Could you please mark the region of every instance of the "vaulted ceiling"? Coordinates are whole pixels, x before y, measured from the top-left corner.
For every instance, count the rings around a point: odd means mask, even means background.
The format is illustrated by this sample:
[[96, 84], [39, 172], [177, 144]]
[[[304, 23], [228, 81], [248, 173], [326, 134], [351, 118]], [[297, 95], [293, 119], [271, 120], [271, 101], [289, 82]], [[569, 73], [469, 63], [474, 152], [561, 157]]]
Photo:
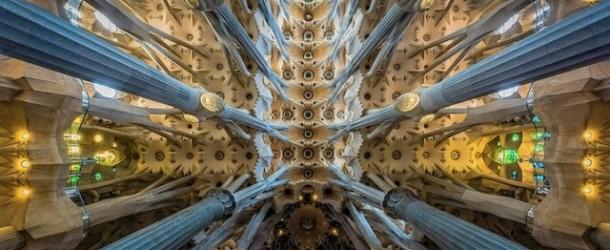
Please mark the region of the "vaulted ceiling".
[[257, 0], [7, 0], [0, 2], [0, 106], [0, 249], [539, 249], [610, 249], [609, 139], [610, 89], [610, 2], [585, 0]]

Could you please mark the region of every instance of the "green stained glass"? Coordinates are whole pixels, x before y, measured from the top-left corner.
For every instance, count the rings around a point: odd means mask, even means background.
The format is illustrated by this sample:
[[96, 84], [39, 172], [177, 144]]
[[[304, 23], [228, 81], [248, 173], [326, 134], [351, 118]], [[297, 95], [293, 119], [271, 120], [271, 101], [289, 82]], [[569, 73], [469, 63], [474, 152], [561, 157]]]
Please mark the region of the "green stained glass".
[[103, 175], [99, 172], [96, 172], [94, 175], [95, 180], [97, 181], [101, 181], [103, 179]]
[[533, 139], [535, 140], [539, 140], [543, 138], [544, 134], [543, 132], [536, 132], [535, 134], [534, 132]]
[[518, 162], [520, 157], [519, 156], [518, 152], [514, 149], [508, 148], [497, 148], [495, 156], [495, 160], [499, 163], [504, 165], [513, 164]]
[[79, 178], [80, 180], [79, 176], [71, 176], [69, 179], [70, 186], [71, 185], [77, 185], [79, 182]]
[[546, 138], [550, 138], [551, 137], [551, 133], [549, 131], [545, 131], [543, 134], [543, 137]]
[[539, 116], [534, 116], [532, 120], [534, 123], [541, 123], [541, 118], [540, 120]]
[[516, 133], [514, 134], [512, 134], [511, 139], [513, 142], [518, 142], [520, 139], [520, 135]]

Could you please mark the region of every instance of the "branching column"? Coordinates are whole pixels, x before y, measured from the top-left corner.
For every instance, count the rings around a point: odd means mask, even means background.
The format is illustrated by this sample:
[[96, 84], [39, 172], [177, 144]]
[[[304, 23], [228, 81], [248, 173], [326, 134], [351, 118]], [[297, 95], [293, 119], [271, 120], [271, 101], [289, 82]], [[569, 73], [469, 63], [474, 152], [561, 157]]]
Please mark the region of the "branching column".
[[188, 48], [200, 54], [202, 53], [191, 45], [144, 22], [130, 12], [127, 6], [121, 2], [116, 0], [84, 0], [89, 4], [93, 6], [96, 10], [101, 12], [111, 20], [113, 20], [113, 23], [125, 31], [132, 35], [142, 43], [142, 47], [167, 73], [169, 70], [152, 49], [155, 49], [171, 60], [185, 70], [194, 75], [196, 74], [190, 67], [181, 60], [179, 56], [174, 53], [169, 45], [160, 38], [166, 39], [181, 46]]
[[422, 108], [426, 113], [434, 112], [442, 108], [474, 98], [533, 81], [541, 79], [573, 69], [602, 61], [610, 57], [610, 1], [604, 1], [564, 19], [560, 22], [528, 37], [508, 48], [472, 66], [456, 75], [429, 88], [425, 89], [421, 92]]
[[23, 1], [8, 0], [0, 2], [0, 38], [0, 53], [82, 79], [101, 84], [121, 91], [139, 96], [172, 106], [186, 112], [206, 117], [213, 116], [223, 111], [219, 118], [226, 120], [233, 119], [236, 123], [246, 125], [269, 133], [281, 139], [285, 139], [272, 125], [266, 124], [261, 120], [235, 108], [225, 105], [221, 98], [201, 88], [190, 87], [171, 77], [158, 71], [141, 61], [124, 53], [108, 43], [33, 5]]
[[110, 199], [106, 199], [86, 206], [89, 215], [90, 221], [88, 226], [93, 226], [118, 219], [125, 216], [132, 215], [174, 205], [174, 203], [169, 201], [192, 191], [192, 186], [181, 187], [182, 185], [191, 181], [195, 177], [191, 176], [187, 176], [149, 190], [142, 190], [135, 194]]
[[413, 93], [406, 93], [398, 98], [394, 103], [394, 104], [377, 110], [359, 118], [354, 120], [329, 126], [332, 129], [339, 130], [336, 134], [330, 137], [329, 141], [332, 141], [351, 131], [360, 129], [377, 124], [392, 123], [400, 119], [404, 119], [406, 112], [410, 111], [419, 104], [419, 97]]
[[285, 60], [289, 60], [289, 56], [286, 47], [286, 42], [284, 36], [280, 27], [276, 20], [275, 16], [273, 15], [272, 8], [270, 4], [270, 1], [266, 0], [259, 0], [258, 2], [260, 10], [263, 15], [265, 20], [269, 26], [276, 41], [277, 46], [280, 53]]
[[228, 6], [223, 1], [213, 0], [188, 0], [189, 4], [198, 11], [202, 11], [204, 15], [213, 20], [223, 27], [213, 27], [217, 29], [226, 29], [227, 34], [234, 38], [236, 41], [254, 61], [260, 70], [270, 82], [273, 88], [282, 99], [288, 100], [287, 94], [283, 87], [287, 86], [277, 74], [276, 74], [268, 63], [266, 59], [249, 36], [247, 32]]
[[134, 233], [104, 248], [105, 249], [177, 249], [190, 240], [205, 227], [227, 215], [232, 213], [236, 206], [235, 200], [232, 194], [227, 191], [220, 191], [210, 197], [199, 202], [194, 205], [168, 217]]
[[[349, 27], [358, 8], [357, 0], [350, 0], [347, 4], [344, 15], [341, 19], [338, 30], [334, 39], [331, 46], [331, 50], [327, 59], [327, 62], [332, 62], [336, 60], [340, 47], [341, 49], [342, 42]], [[326, 19], [331, 20], [336, 17], [338, 5], [340, 1], [336, 0], [332, 3], [332, 11]]]
[[[338, 97], [342, 89], [343, 85], [356, 71], [361, 63], [371, 51], [382, 43], [388, 36], [393, 28], [404, 19], [409, 19], [412, 17], [413, 13], [419, 6], [415, 7], [414, 3], [418, 1], [402, 1], [407, 3], [402, 6], [398, 3], [393, 4], [380, 22], [379, 22], [370, 35], [359, 49], [353, 56], [350, 62], [346, 66], [343, 72], [331, 84], [334, 88], [330, 96], [329, 101], [332, 102]], [[331, 55], [337, 53], [333, 51]], [[352, 15], [350, 12], [348, 15]], [[336, 51], [337, 47], [334, 48]]]
[[381, 249], [382, 245], [381, 241], [379, 239], [375, 234], [369, 223], [366, 219], [364, 215], [355, 207], [352, 201], [348, 201], [346, 205], [356, 223], [358, 229], [363, 236], [368, 245], [372, 249]]
[[229, 121], [233, 121], [239, 124], [245, 124], [257, 130], [266, 132], [278, 139], [282, 141], [288, 141], [287, 137], [278, 131], [288, 128], [283, 124], [277, 124], [266, 121], [251, 115], [242, 110], [228, 106], [225, 106], [222, 111], [218, 115], [219, 118]]
[[78, 28], [38, 7], [24, 1], [14, 0], [0, 1], [0, 53], [82, 79], [94, 82], [122, 91], [140, 96], [172, 106], [187, 112], [194, 113], [198, 111], [200, 107], [199, 97], [203, 90], [190, 87], [169, 76], [154, 69], [141, 61], [129, 56], [106, 42], [85, 31]]
[[430, 238], [443, 249], [526, 249], [516, 243], [453, 216], [429, 205], [410, 196], [405, 191], [398, 189], [394, 189], [387, 193], [384, 202], [384, 206], [387, 211], [396, 215], [402, 219], [407, 221]]
[[[394, 107], [403, 113], [394, 112], [391, 116], [381, 117], [383, 113], [374, 112], [347, 123], [335, 125], [334, 129], [341, 129], [335, 137], [373, 124], [373, 121], [380, 122], [382, 118], [399, 120], [426, 115], [455, 104], [512, 87], [524, 84], [584, 66], [596, 63], [610, 58], [610, 1], [604, 1], [566, 18], [560, 22], [528, 37], [494, 55], [489, 57], [457, 74], [428, 88], [423, 89], [418, 93], [407, 93], [400, 97], [394, 105], [382, 108], [382, 112]], [[401, 103], [401, 99], [408, 100]]]
[[396, 244], [406, 249], [414, 249], [412, 250], [427, 249], [421, 245], [415, 240], [413, 236], [408, 236], [402, 228], [397, 225], [380, 209], [367, 205], [365, 205], [365, 209], [369, 210], [374, 217], [382, 224], [381, 228], [392, 241]]
[[258, 230], [266, 216], [271, 207], [272, 203], [271, 202], [265, 204], [255, 216], [251, 219], [246, 228], [244, 232], [238, 242], [236, 249], [245, 250], [249, 248]]

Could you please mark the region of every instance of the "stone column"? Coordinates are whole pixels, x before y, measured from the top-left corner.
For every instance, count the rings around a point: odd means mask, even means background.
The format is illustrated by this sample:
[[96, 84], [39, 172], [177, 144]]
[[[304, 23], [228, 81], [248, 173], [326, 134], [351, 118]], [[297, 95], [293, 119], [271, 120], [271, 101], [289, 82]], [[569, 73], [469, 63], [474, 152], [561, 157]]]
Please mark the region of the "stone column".
[[232, 194], [226, 190], [222, 190], [209, 197], [199, 202], [194, 205], [153, 224], [103, 248], [104, 249], [156, 249], [160, 250], [165, 249], [177, 249], [185, 244], [204, 228], [214, 222], [232, 213], [236, 206], [235, 200]]
[[607, 66], [605, 62], [601, 67], [587, 67], [553, 77], [537, 83], [534, 87], [535, 98], [534, 103], [534, 111], [540, 118], [551, 135], [550, 141], [545, 145], [544, 160], [545, 178], [548, 182], [550, 188], [548, 193], [532, 212], [533, 218], [530, 225], [533, 230], [532, 234], [538, 243], [547, 247], [561, 249], [595, 249], [588, 237], [595, 227], [604, 222], [610, 221], [610, 214], [608, 214], [608, 205], [598, 193], [588, 194], [583, 190], [586, 184], [590, 183], [591, 176], [600, 175], [604, 172], [601, 166], [588, 169], [582, 164], [589, 152], [597, 154], [594, 149], [597, 142], [594, 138], [589, 143], [584, 136], [586, 130], [597, 131], [603, 128], [598, 119], [605, 116], [600, 110], [604, 110], [608, 107], [593, 90], [599, 85], [601, 79], [607, 78]]
[[195, 113], [199, 110], [200, 104], [199, 100], [202, 90], [190, 87], [169, 76], [158, 71], [139, 60], [128, 55], [92, 34], [80, 29], [40, 8], [27, 2], [16, 0], [0, 1], [0, 36], [0, 53], [85, 80], [101, 84], [122, 91], [140, 96], [172, 106], [187, 112]]
[[236, 249], [243, 250], [247, 250], [254, 239], [255, 236], [266, 216], [273, 203], [269, 202], [262, 207], [256, 215], [252, 217], [250, 221], [246, 227], [242, 235], [237, 244]]
[[367, 177], [376, 185], [383, 191], [386, 192], [390, 191], [393, 187], [380, 177], [377, 174], [369, 172], [368, 174], [367, 172]]
[[426, 248], [420, 244], [415, 239], [414, 232], [412, 232], [410, 236], [406, 234], [403, 228], [399, 227], [396, 223], [389, 218], [387, 214], [380, 209], [367, 205], [365, 205], [365, 209], [367, 209], [379, 223], [381, 223], [380, 227], [393, 242], [399, 246], [405, 249], [422, 250]]
[[272, 34], [276, 40], [277, 47], [284, 60], [290, 60], [289, 55], [286, 48], [287, 42], [286, 42], [280, 26], [277, 22], [276, 18], [273, 14], [272, 7], [270, 1], [262, 0], [258, 1], [259, 8], [264, 17], [265, 20], [269, 26], [272, 32]]
[[[407, 93], [400, 97], [394, 104], [345, 124], [334, 125], [332, 129], [342, 129], [332, 138], [337, 138], [345, 133], [378, 123], [384, 120], [398, 120], [426, 115], [455, 104], [512, 87], [528, 83], [584, 66], [594, 64], [610, 58], [610, 2], [604, 1], [566, 18], [560, 22], [530, 36], [466, 69], [459, 73], [428, 88], [421, 89], [418, 93]], [[401, 112], [388, 113], [394, 108]]]
[[605, 250], [610, 249], [610, 223], [601, 223], [596, 230], [592, 231], [590, 235], [591, 242], [600, 249]]
[[518, 244], [477, 226], [455, 217], [414, 198], [401, 189], [394, 189], [386, 194], [384, 201], [384, 207], [389, 213], [394, 214], [403, 220], [407, 221], [430, 238], [442, 249], [526, 249]]
[[[188, 0], [187, 3], [196, 10], [199, 11], [211, 21], [219, 25], [219, 27], [211, 27], [217, 30], [222, 30], [218, 34], [228, 35], [235, 39], [235, 40], [257, 65], [259, 70], [267, 78], [278, 95], [284, 100], [289, 100], [286, 90], [283, 88], [287, 86], [283, 81], [273, 70], [259, 49], [249, 36], [247, 32], [235, 15], [234, 15], [229, 7], [223, 1], [213, 0]], [[240, 56], [236, 54], [235, 57]]]
[[23, 235], [16, 231], [14, 227], [10, 226], [6, 226], [8, 227], [1, 227], [0, 230], [0, 249], [5, 249], [9, 250], [16, 249], [21, 249], [23, 246], [25, 242]]
[[347, 201], [346, 205], [355, 222], [358, 229], [370, 248], [373, 249], [382, 249], [382, 244], [380, 240], [374, 232], [369, 223], [365, 217], [354, 205], [352, 201]]
[[[411, 19], [416, 11], [427, 7], [425, 5], [417, 6], [416, 1], [403, 1], [404, 5], [397, 3], [392, 5], [359, 49], [353, 54], [351, 61], [346, 64], [344, 71], [330, 84], [334, 88], [332, 91], [329, 98], [329, 102], [334, 102], [339, 96], [345, 82], [353, 75], [369, 53], [383, 42], [392, 32], [393, 28], [406, 19]], [[331, 55], [336, 55], [337, 51], [333, 51]], [[337, 49], [337, 47], [332, 49]]]
[[[68, 177], [68, 169], [71, 163], [64, 140], [64, 134], [76, 116], [82, 112], [81, 103], [82, 89], [75, 79], [13, 59], [0, 61], [0, 67], [4, 70], [3, 75], [7, 81], [3, 85], [1, 92], [8, 88], [7, 96], [2, 97], [0, 108], [3, 115], [10, 118], [1, 120], [2, 126], [5, 130], [9, 124], [29, 135], [21, 148], [16, 148], [13, 152], [26, 155], [30, 163], [23, 178], [3, 181], [8, 186], [21, 187], [29, 192], [24, 195], [12, 197], [8, 196], [0, 209], [0, 223], [4, 226], [10, 225], [27, 236], [26, 240], [28, 249], [40, 249], [50, 245], [60, 249], [74, 249], [83, 237], [83, 210], [70, 200], [64, 191], [65, 184]], [[15, 93], [9, 89], [20, 90]]]
[[485, 59], [454, 76], [440, 82], [431, 87], [421, 91], [421, 107], [425, 113], [434, 112], [445, 107], [507, 88], [524, 84], [573, 69], [602, 61], [610, 58], [610, 1], [603, 1], [591, 7], [568, 17], [558, 23], [532, 35], [492, 56]]

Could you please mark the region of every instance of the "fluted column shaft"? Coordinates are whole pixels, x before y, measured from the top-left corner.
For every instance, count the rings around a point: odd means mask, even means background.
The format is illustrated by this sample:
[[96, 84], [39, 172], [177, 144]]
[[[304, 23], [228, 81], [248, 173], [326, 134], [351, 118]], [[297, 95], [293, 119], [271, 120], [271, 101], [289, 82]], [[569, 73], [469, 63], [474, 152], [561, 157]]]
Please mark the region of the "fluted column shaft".
[[414, 198], [401, 189], [394, 189], [387, 193], [384, 202], [384, 206], [387, 211], [410, 223], [416, 228], [421, 231], [443, 249], [502, 249], [526, 249], [518, 244], [477, 226], [455, 217]]
[[371, 249], [378, 249], [382, 247], [382, 244], [379, 238], [378, 238], [363, 214], [355, 207], [352, 201], [347, 201], [346, 205], [355, 222], [358, 229]]
[[380, 207], [383, 202], [384, 192], [376, 189], [357, 181], [355, 181], [348, 176], [337, 166], [333, 164], [329, 169], [338, 179], [330, 179], [329, 182], [333, 184], [356, 193], [359, 196], [363, 198], [371, 205], [376, 207]]
[[25, 242], [24, 236], [22, 234], [15, 230], [15, 228], [11, 226], [7, 226], [5, 227], [0, 227], [0, 249], [12, 250], [13, 249], [20, 249], [24, 246]]
[[339, 130], [336, 134], [329, 138], [329, 141], [332, 141], [338, 138], [351, 131], [360, 129], [377, 124], [387, 121], [393, 121], [403, 116], [404, 115], [395, 109], [394, 104], [380, 109], [367, 115], [363, 116], [351, 121], [347, 121], [342, 123], [337, 124], [333, 124], [329, 126], [332, 129], [337, 129]]
[[231, 193], [223, 190], [218, 192], [212, 196], [201, 201], [192, 206], [144, 228], [118, 241], [103, 248], [104, 249], [142, 249], [177, 249], [191, 239], [204, 228], [219, 219], [233, 212], [236, 205], [235, 199]]
[[280, 133], [279, 133], [278, 129], [283, 129], [286, 127], [284, 125], [276, 124], [263, 120], [244, 111], [230, 106], [225, 106], [222, 112], [218, 114], [218, 117], [227, 120], [233, 121], [240, 124], [245, 124], [257, 130], [264, 131], [282, 141], [286, 141], [289, 139]]
[[427, 248], [418, 243], [412, 235], [410, 236], [406, 234], [404, 230], [397, 225], [380, 209], [373, 207], [369, 205], [365, 205], [365, 209], [369, 210], [372, 214], [384, 227], [382, 228], [386, 233], [392, 241], [406, 249], [418, 250]]
[[253, 216], [244, 231], [244, 232], [238, 242], [236, 249], [245, 250], [249, 248], [259, 228], [263, 222], [266, 216], [272, 205], [273, 204], [269, 202], [264, 205], [254, 217]]
[[104, 41], [85, 31], [80, 29], [34, 5], [21, 0], [2, 0], [0, 6], [0, 53], [69, 75], [100, 84], [125, 92], [140, 96], [172, 106], [187, 112], [195, 113], [198, 109], [201, 90], [190, 87], [169, 76], [158, 71], [139, 60], [128, 55]]
[[279, 52], [283, 56], [285, 60], [289, 60], [289, 56], [286, 49], [286, 42], [284, 36], [280, 27], [276, 20], [275, 16], [273, 15], [272, 8], [270, 4], [270, 1], [266, 0], [258, 0], [259, 7], [276, 40]]
[[142, 22], [135, 16], [129, 15], [120, 8], [120, 5], [115, 5], [114, 1], [110, 0], [84, 0], [89, 4], [95, 8], [97, 12], [98, 11], [102, 12], [105, 16], [109, 17], [116, 26], [128, 32], [138, 39], [145, 40], [149, 40], [150, 34], [140, 26], [137, 25]]
[[600, 249], [605, 250], [610, 249], [610, 223], [601, 223], [596, 230], [592, 231], [590, 236], [591, 242]]
[[[327, 60], [332, 61], [336, 60], [336, 57], [341, 46], [341, 42], [344, 38], [345, 34], [348, 29], [350, 24], [351, 24], [358, 7], [357, 0], [351, 0], [347, 3], [347, 7], [339, 25], [339, 29], [332, 43], [332, 47]], [[335, 0], [332, 4], [333, 11], [332, 12], [327, 19], [331, 20], [336, 17], [337, 8], [339, 0]]]
[[429, 113], [451, 105], [508, 88], [524, 84], [573, 69], [605, 60], [610, 58], [610, 1], [603, 1], [591, 7], [575, 14], [548, 28], [534, 34], [494, 55], [489, 57], [454, 76], [421, 91], [422, 108]]

